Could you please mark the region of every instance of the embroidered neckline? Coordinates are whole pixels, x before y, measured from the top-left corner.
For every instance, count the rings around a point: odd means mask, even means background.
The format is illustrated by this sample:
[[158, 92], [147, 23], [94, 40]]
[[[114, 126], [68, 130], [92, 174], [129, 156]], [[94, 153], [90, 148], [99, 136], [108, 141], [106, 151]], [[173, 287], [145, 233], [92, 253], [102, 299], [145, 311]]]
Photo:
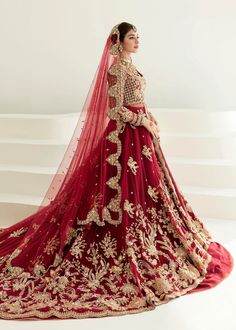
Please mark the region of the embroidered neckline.
[[120, 61], [125, 64], [132, 64], [132, 58], [130, 57], [131, 58], [120, 57]]
[[132, 58], [130, 57], [131, 58], [120, 57], [120, 62], [126, 66], [128, 70], [129, 73], [129, 70], [131, 74], [135, 74], [135, 76], [139, 76], [139, 77], [143, 78], [143, 75], [140, 73], [132, 62]]

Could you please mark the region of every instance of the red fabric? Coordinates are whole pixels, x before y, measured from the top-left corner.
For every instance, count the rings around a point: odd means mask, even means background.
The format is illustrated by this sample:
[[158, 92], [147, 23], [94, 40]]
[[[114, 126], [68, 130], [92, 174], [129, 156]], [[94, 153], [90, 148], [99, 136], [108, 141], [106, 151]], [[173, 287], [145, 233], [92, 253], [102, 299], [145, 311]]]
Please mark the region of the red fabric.
[[[104, 206], [118, 192], [105, 183], [115, 175], [118, 167], [111, 165], [106, 159], [117, 151], [117, 144], [112, 142], [106, 137], [116, 129], [116, 121], [110, 119], [102, 137], [85, 163], [74, 172], [64, 189], [52, 203], [14, 225], [0, 231], [0, 317], [8, 319], [35, 318], [74, 318], [97, 317], [135, 313], [153, 309], [157, 306], [169, 300], [187, 293], [198, 285], [198, 290], [213, 287], [228, 275], [233, 265], [233, 260], [224, 247], [214, 241], [202, 222], [196, 216], [175, 182], [166, 161], [160, 144], [153, 144], [152, 136], [143, 126], [133, 127], [127, 123], [119, 136], [118, 147], [122, 149], [118, 160], [121, 167], [121, 175], [119, 183], [121, 190], [122, 222], [116, 225], [108, 222], [99, 225], [93, 221], [86, 224], [82, 224], [95, 199], [100, 218]], [[136, 112], [137, 108], [129, 106], [130, 110]], [[111, 218], [116, 222], [115, 211]], [[205, 274], [207, 264], [209, 269]]]
[[212, 242], [209, 247], [208, 252], [212, 255], [212, 259], [208, 266], [207, 270], [207, 274], [205, 278], [203, 280], [197, 287], [192, 290], [189, 291], [185, 294], [189, 294], [197, 292], [206, 290], [214, 287], [224, 280], [227, 276], [228, 277], [232, 270], [234, 265], [234, 260], [231, 254], [230, 253], [224, 246], [217, 242]]
[[[100, 61], [83, 105], [75, 128], [66, 150], [55, 174], [52, 179], [37, 211], [54, 202], [54, 200], [60, 198], [63, 193], [69, 189], [71, 178], [77, 177], [79, 172], [81, 186], [86, 185], [86, 181], [88, 176], [88, 167], [83, 164], [89, 164], [92, 159], [96, 157], [96, 152], [101, 142], [104, 132], [109, 120], [107, 113], [109, 109], [108, 100], [108, 92], [107, 73], [110, 66], [118, 59], [110, 53], [113, 43], [111, 39], [111, 34], [107, 38]], [[79, 193], [80, 189], [76, 191]]]

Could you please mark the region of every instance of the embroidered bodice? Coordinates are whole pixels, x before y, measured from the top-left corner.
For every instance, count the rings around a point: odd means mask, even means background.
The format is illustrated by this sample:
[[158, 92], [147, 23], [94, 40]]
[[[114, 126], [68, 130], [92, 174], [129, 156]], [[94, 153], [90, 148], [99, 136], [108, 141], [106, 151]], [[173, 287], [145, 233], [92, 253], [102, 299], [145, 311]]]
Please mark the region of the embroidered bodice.
[[109, 103], [109, 109], [108, 116], [112, 119], [117, 119], [118, 114], [122, 120], [130, 123], [136, 126], [140, 125], [142, 116], [148, 116], [143, 112], [136, 114], [125, 107], [129, 105], [144, 104], [145, 106], [144, 93], [146, 85], [146, 81], [142, 74], [137, 70], [135, 66], [131, 63], [121, 61], [111, 65], [108, 71], [108, 76], [107, 76], [109, 88], [108, 87]]

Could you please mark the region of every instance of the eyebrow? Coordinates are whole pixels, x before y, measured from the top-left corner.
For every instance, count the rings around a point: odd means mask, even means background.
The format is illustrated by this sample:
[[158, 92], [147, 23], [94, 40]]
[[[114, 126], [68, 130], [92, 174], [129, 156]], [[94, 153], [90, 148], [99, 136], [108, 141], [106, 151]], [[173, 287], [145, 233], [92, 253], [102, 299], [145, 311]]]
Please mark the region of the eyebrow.
[[[135, 34], [131, 33], [133, 34], [128, 35], [131, 36], [135, 36]], [[138, 35], [137, 35], [138, 37], [140, 36]]]

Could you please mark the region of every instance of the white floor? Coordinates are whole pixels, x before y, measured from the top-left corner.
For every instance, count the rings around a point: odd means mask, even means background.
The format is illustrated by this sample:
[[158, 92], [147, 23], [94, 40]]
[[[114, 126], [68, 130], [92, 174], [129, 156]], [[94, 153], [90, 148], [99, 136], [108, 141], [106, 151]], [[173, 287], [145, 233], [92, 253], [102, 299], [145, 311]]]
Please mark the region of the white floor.
[[[91, 329], [134, 330], [144, 329], [151, 330], [232, 330], [236, 330], [236, 324], [235, 314], [236, 308], [236, 266], [226, 279], [215, 287], [209, 290], [183, 296], [172, 300], [165, 304], [159, 306], [154, 310], [146, 312], [121, 316], [112, 316], [101, 318], [75, 319], [61, 320], [63, 319], [53, 320], [0, 320], [0, 330], [6, 330], [17, 329], [32, 330], [45, 329], [50, 326], [50, 330], [68, 329], [73, 330]], [[224, 245], [231, 253], [236, 261], [236, 221], [224, 220], [205, 219], [204, 221], [216, 241]]]

